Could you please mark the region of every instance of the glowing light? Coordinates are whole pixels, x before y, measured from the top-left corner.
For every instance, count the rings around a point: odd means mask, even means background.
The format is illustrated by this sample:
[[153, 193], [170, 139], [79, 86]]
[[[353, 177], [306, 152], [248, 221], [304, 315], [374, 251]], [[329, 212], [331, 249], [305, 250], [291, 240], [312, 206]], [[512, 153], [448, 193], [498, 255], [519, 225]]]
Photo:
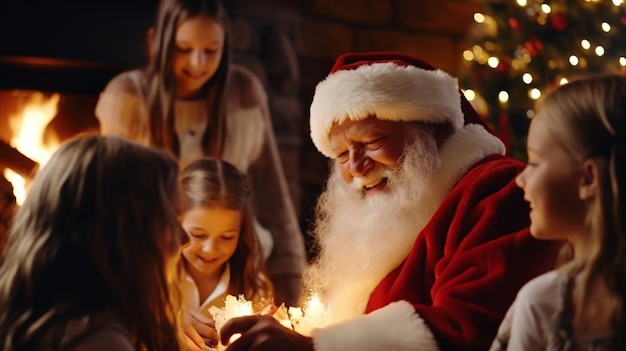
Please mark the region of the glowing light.
[[523, 7], [527, 5], [527, 1], [525, 0], [518, 0], [516, 1], [519, 6]]
[[474, 16], [474, 21], [477, 23], [484, 23], [485, 19], [485, 16], [481, 13], [475, 13]]
[[522, 58], [523, 62], [528, 63], [530, 63], [532, 60], [531, 56], [527, 53], [524, 53], [523, 57]]
[[463, 91], [464, 95], [468, 101], [473, 101], [476, 97], [476, 93], [471, 89], [467, 89]]
[[542, 4], [541, 6], [541, 10], [545, 13], [547, 14], [551, 13], [551, 8], [549, 4]]
[[619, 60], [619, 64], [624, 67], [626, 66], [626, 57], [620, 57]]
[[498, 95], [498, 100], [499, 98], [500, 103], [504, 104], [508, 102], [509, 98], [509, 94], [505, 91], [500, 91]]
[[601, 46], [597, 46], [595, 50], [596, 55], [599, 56], [603, 56], [605, 52], [604, 48]]
[[529, 91], [529, 97], [534, 100], [536, 100], [540, 98], [541, 96], [541, 92], [539, 89], [535, 88], [534, 88]]
[[609, 23], [605, 22], [604, 21], [601, 25], [603, 31], [608, 33], [611, 29], [611, 27]]
[[615, 4], [613, 5], [617, 7], [622, 5], [623, 3], [623, 1], [621, 0], [613, 0], [612, 3]]
[[567, 83], [568, 83], [568, 79], [564, 77], [560, 79], [559, 84], [559, 85], [563, 85]]
[[16, 204], [20, 205], [24, 202], [26, 195], [26, 182], [24, 178], [20, 175], [12, 170], [7, 168], [4, 172], [4, 176], [11, 184], [13, 188], [13, 193], [16, 199]]
[[569, 58], [569, 63], [573, 66], [574, 66], [578, 65], [579, 61], [578, 57], [574, 55], [571, 55]]
[[305, 307], [305, 313], [311, 314], [322, 313], [326, 310], [324, 305], [321, 301], [316, 293], [313, 293], [310, 297]]
[[581, 46], [582, 48], [588, 50], [586, 49], [590, 49], [591, 45], [591, 44], [588, 40], [584, 39], [582, 40], [581, 41]]
[[486, 53], [485, 52], [482, 47], [478, 45], [474, 45], [472, 48], [472, 50], [474, 54], [475, 59], [479, 64], [483, 64], [486, 63], [487, 57]]
[[488, 64], [491, 68], [495, 68], [497, 67], [499, 63], [499, 59], [493, 56], [489, 58], [487, 62]]
[[[60, 94], [57, 93], [47, 98], [41, 92], [34, 92], [33, 94], [19, 114], [9, 116], [9, 123], [13, 136], [9, 143], [23, 154], [38, 163], [40, 168], [44, 165], [61, 142], [55, 136], [44, 145], [43, 138], [45, 129], [49, 122], [54, 118], [57, 113]], [[12, 183], [17, 204], [21, 206], [26, 196], [26, 181], [20, 175], [8, 169], [4, 172], [5, 178]]]
[[243, 335], [240, 333], [235, 333], [233, 334], [232, 334], [228, 342], [228, 344], [231, 344], [232, 343], [241, 337]]
[[474, 55], [472, 51], [468, 50], [464, 50], [463, 54], [463, 58], [467, 61], [472, 61], [474, 59]]
[[295, 307], [289, 307], [289, 313], [293, 325], [293, 329], [304, 335], [310, 335], [313, 329], [326, 326], [330, 321], [328, 317], [328, 312], [325, 306], [315, 292], [311, 292], [303, 308]]
[[524, 73], [522, 77], [522, 81], [527, 84], [530, 84], [533, 80], [533, 78], [531, 74], [529, 73]]

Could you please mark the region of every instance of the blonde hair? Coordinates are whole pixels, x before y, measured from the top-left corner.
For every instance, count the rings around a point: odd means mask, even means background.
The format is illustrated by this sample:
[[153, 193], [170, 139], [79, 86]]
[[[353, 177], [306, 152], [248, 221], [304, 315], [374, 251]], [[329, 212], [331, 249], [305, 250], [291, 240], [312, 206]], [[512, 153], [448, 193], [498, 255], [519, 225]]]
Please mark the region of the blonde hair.
[[[539, 106], [549, 132], [558, 144], [571, 155], [574, 161], [581, 162], [590, 158], [595, 159], [599, 166], [599, 194], [587, 207], [586, 226], [595, 242], [591, 250], [591, 255], [584, 263], [571, 261], [563, 269], [572, 276], [582, 272], [584, 279], [581, 298], [575, 307], [574, 329], [590, 322], [584, 319], [589, 313], [590, 290], [599, 282], [606, 285], [611, 295], [615, 313], [611, 320], [620, 347], [626, 346], [626, 307], [624, 301], [626, 294], [626, 193], [624, 187], [626, 176], [626, 76], [618, 74], [605, 74], [589, 76], [575, 80], [556, 89], [545, 97]], [[565, 247], [563, 252], [571, 251], [571, 247]]]
[[[158, 350], [179, 350], [179, 331], [180, 295], [173, 287], [167, 269], [179, 250], [182, 229], [177, 221], [178, 167], [172, 157], [114, 136], [84, 135], [65, 142], [36, 176], [23, 205], [17, 211], [9, 235], [6, 252], [0, 267], [0, 346], [4, 350], [62, 349], [61, 338], [69, 321], [103, 312], [109, 313], [128, 331], [137, 349]], [[55, 345], [46, 345], [44, 340], [52, 341]]]
[[225, 161], [212, 158], [202, 158], [192, 162], [181, 171], [181, 179], [184, 205], [182, 209], [187, 210], [199, 207], [210, 207], [218, 206], [242, 212], [243, 217], [240, 235], [235, 252], [228, 262], [231, 270], [231, 279], [229, 285], [229, 294], [236, 296], [243, 293], [248, 300], [256, 300], [270, 297], [272, 293], [272, 286], [268, 277], [259, 241], [255, 232], [252, 199], [252, 190], [248, 178], [233, 165]]

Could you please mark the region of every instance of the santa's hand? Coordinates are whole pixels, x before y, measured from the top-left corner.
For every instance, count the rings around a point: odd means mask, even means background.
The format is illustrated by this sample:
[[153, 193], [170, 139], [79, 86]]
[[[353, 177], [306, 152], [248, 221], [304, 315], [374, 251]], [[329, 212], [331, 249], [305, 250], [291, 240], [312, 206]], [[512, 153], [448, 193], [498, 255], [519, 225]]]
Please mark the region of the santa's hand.
[[226, 322], [221, 329], [220, 333], [222, 344], [226, 345], [234, 334], [241, 334], [241, 336], [234, 341], [228, 346], [227, 351], [242, 351], [246, 350], [253, 351], [314, 351], [312, 339], [296, 332], [281, 325], [275, 318], [268, 316], [260, 316], [248, 316], [233, 318]]
[[[200, 312], [192, 309], [187, 309], [184, 314], [183, 318], [184, 330], [187, 344], [194, 343], [201, 351], [206, 349], [205, 345], [211, 347], [215, 347], [218, 342], [218, 335], [216, 330], [214, 321]], [[193, 350], [195, 348], [189, 347]]]

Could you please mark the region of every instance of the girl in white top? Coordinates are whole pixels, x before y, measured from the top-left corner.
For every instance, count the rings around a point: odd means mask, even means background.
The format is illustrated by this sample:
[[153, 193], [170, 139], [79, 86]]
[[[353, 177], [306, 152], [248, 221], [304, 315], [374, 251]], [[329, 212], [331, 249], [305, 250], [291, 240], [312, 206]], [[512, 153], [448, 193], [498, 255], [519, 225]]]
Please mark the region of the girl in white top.
[[238, 296], [243, 295], [247, 300], [255, 302], [260, 309], [272, 302], [272, 285], [268, 279], [259, 243], [254, 231], [252, 205], [251, 201], [252, 191], [246, 175], [238, 171], [236, 167], [225, 161], [211, 158], [202, 158], [192, 162], [182, 171], [181, 180], [184, 202], [181, 222], [191, 241], [182, 250], [185, 275], [182, 284], [184, 297], [188, 308], [195, 309], [210, 317], [209, 310], [210, 306], [223, 307], [226, 295]]
[[587, 77], [560, 86], [545, 97], [531, 123], [527, 141], [528, 165], [516, 180], [525, 193], [525, 198], [530, 204], [531, 234], [540, 239], [566, 239], [561, 257], [562, 265], [556, 270], [535, 278], [522, 288], [504, 320], [491, 350], [626, 350], [626, 108], [626, 76], [613, 74]]
[[300, 289], [299, 282], [306, 261], [304, 243], [281, 164], [270, 118], [266, 93], [259, 79], [247, 69], [231, 63], [229, 44], [230, 37], [227, 14], [219, 0], [162, 0], [159, 6], [154, 26], [151, 30], [150, 61], [146, 69], [124, 72], [114, 78], [101, 94], [95, 111], [103, 134], [113, 133], [158, 148], [168, 150], [178, 158], [181, 168], [200, 157], [213, 157], [226, 160], [248, 175], [254, 190], [255, 211], [258, 217], [257, 233], [263, 245], [270, 277], [276, 289], [276, 300], [291, 305], [297, 305]]
[[192, 162], [183, 169], [180, 177], [183, 193], [183, 211], [181, 215], [181, 221], [183, 228], [189, 237], [189, 243], [183, 247], [183, 262], [187, 276], [184, 280], [184, 294], [189, 307], [198, 309], [209, 317], [208, 310], [210, 306], [223, 307], [226, 295], [244, 295], [247, 300], [261, 302], [272, 298], [272, 284], [268, 279], [259, 241], [254, 232], [252, 197], [252, 190], [246, 176], [230, 163], [215, 158], [202, 158]]

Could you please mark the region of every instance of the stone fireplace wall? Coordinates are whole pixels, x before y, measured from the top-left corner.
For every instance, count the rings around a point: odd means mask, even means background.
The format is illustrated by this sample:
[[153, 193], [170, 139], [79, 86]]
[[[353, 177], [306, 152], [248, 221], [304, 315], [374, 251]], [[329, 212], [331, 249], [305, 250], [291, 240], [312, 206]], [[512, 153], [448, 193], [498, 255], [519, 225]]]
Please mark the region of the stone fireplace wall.
[[[328, 161], [317, 152], [309, 139], [308, 110], [316, 84], [326, 76], [335, 58], [344, 52], [383, 50], [401, 51], [421, 57], [454, 75], [460, 67], [464, 36], [472, 22], [473, 13], [479, 8], [474, 0], [224, 0], [231, 14], [235, 60], [254, 70], [264, 83], [269, 94], [273, 122], [284, 166], [304, 233], [310, 225], [313, 205], [322, 188], [328, 172]], [[12, 34], [0, 37], [0, 76], [8, 57], [43, 57], [93, 63], [104, 65], [106, 78], [122, 70], [140, 66], [145, 62], [145, 32], [150, 24], [157, 4], [157, 0], [104, 0], [78, 1], [60, 0], [52, 5], [42, 5], [31, 0], [23, 0], [16, 4], [0, 4], [0, 31]], [[103, 88], [107, 79], [100, 78], [75, 89], [94, 95]], [[14, 76], [8, 83], [0, 77], [0, 89], [10, 89]]]

